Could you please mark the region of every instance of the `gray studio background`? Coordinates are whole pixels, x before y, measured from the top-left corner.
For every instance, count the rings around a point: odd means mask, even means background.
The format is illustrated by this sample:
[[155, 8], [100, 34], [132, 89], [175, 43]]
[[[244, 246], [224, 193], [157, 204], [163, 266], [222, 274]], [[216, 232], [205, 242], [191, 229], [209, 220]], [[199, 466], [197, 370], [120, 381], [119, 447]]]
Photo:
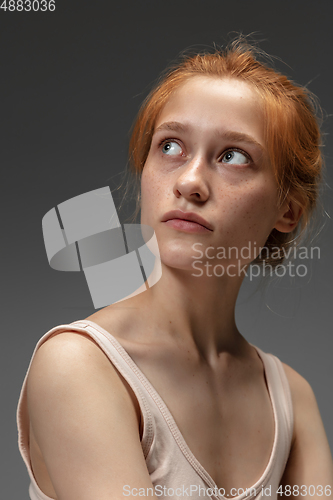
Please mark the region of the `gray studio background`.
[[[15, 415], [20, 390], [36, 341], [53, 326], [88, 317], [94, 309], [83, 273], [56, 272], [49, 267], [44, 247], [41, 222], [45, 213], [63, 201], [86, 192], [108, 185], [113, 189], [118, 185], [126, 165], [129, 130], [140, 104], [160, 72], [186, 47], [223, 44], [230, 31], [257, 32], [256, 39], [263, 40], [260, 46], [286, 63], [276, 62], [277, 67], [318, 95], [326, 116], [323, 127], [325, 133], [326, 185], [323, 201], [327, 215], [320, 218], [321, 232], [313, 244], [320, 247], [320, 259], [306, 262], [309, 271], [305, 278], [278, 280], [254, 293], [260, 281], [245, 282], [238, 301], [237, 322], [240, 330], [249, 341], [274, 354], [300, 372], [311, 384], [315, 392], [331, 447], [333, 443], [332, 353], [333, 349], [332, 308], [333, 289], [332, 234], [333, 198], [333, 132], [332, 2], [321, 0], [314, 2], [294, 1], [190, 0], [152, 1], [124, 0], [115, 4], [109, 1], [57, 0], [55, 12], [0, 12], [0, 98], [1, 218], [2, 230], [1, 259], [2, 308], [1, 389], [1, 498], [8, 500], [28, 499], [28, 474], [18, 451]], [[132, 210], [129, 203], [120, 214], [121, 220]]]

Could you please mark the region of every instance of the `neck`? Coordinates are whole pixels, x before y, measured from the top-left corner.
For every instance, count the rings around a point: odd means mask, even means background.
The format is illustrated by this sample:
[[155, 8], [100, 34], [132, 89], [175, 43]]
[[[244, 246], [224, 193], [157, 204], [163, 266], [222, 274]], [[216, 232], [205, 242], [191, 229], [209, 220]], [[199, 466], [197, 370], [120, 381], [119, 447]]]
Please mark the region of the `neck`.
[[165, 334], [186, 342], [196, 348], [202, 357], [211, 363], [224, 351], [237, 352], [244, 343], [244, 339], [238, 331], [235, 322], [235, 306], [243, 276], [224, 276], [220, 277], [203, 275], [199, 277], [181, 269], [172, 268], [162, 264], [162, 275], [160, 279], [154, 286], [130, 299], [139, 309], [141, 318], [149, 319], [151, 335], [161, 336], [161, 330]]

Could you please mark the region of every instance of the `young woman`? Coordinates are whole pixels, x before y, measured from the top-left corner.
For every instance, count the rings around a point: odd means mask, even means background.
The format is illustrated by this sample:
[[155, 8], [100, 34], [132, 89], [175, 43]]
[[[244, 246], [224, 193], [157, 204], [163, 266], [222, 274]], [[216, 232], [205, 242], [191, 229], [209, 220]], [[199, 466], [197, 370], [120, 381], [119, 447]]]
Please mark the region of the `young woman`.
[[307, 381], [289, 366], [247, 342], [235, 326], [235, 304], [242, 281], [251, 262], [281, 265], [284, 255], [276, 256], [276, 249], [288, 248], [308, 221], [316, 202], [321, 167], [320, 134], [307, 91], [257, 60], [254, 48], [238, 41], [224, 51], [187, 57], [165, 75], [143, 104], [134, 128], [130, 146], [132, 163], [141, 180], [141, 222], [153, 227], [158, 242], [163, 277], [146, 291], [100, 310], [86, 319], [50, 329], [37, 344], [23, 386], [18, 409], [19, 445], [31, 478], [30, 493], [31, 500], [119, 500], [126, 497], [239, 499], [299, 497], [332, 498], [333, 469], [331, 453], [313, 392]]

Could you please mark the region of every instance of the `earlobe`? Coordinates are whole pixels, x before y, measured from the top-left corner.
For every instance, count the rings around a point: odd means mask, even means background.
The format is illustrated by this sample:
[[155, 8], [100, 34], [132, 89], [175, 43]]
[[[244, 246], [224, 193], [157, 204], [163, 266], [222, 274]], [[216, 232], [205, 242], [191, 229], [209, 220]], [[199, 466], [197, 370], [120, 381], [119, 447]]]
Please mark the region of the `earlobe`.
[[288, 233], [295, 229], [303, 212], [303, 208], [299, 204], [293, 200], [289, 200], [285, 202], [282, 210], [282, 214], [277, 221], [274, 228], [283, 233]]

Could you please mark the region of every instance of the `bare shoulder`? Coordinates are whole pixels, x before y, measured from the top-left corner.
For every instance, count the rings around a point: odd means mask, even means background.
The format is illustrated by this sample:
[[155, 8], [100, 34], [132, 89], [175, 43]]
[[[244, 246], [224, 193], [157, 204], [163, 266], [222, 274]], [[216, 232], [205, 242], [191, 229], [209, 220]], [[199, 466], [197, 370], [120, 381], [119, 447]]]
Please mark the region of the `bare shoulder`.
[[[105, 353], [95, 340], [90, 336], [88, 332], [84, 333], [73, 329], [73, 331], [68, 330], [57, 334], [49, 338], [41, 345], [37, 351], [33, 361], [35, 365], [44, 361], [45, 367], [49, 362], [54, 369], [60, 365], [63, 365], [59, 371], [60, 374], [64, 373], [63, 369], [67, 370], [84, 369], [101, 371], [105, 369], [111, 373], [111, 379], [116, 380], [119, 374], [110, 361]], [[95, 323], [107, 331], [111, 331], [113, 336], [119, 337], [118, 333], [122, 331], [122, 316], [126, 316], [123, 309], [109, 306], [98, 311], [84, 319]]]
[[[40, 449], [55, 491], [58, 498], [66, 499], [77, 498], [84, 500], [94, 498], [122, 498], [122, 486], [130, 483], [146, 486], [152, 486], [143, 455], [140, 440], [140, 421], [139, 408], [135, 406], [126, 382], [110, 361], [104, 352], [89, 336], [75, 332], [66, 331], [49, 338], [36, 351], [28, 376], [27, 391], [28, 409], [30, 421], [36, 441]], [[74, 483], [72, 477], [78, 478]]]
[[111, 389], [113, 394], [128, 401], [138, 413], [138, 404], [127, 382], [113, 365], [100, 347], [89, 335], [75, 331], [65, 331], [51, 337], [42, 344], [37, 351], [32, 362], [27, 381], [28, 399], [34, 398], [40, 398], [44, 391], [53, 391], [54, 397], [65, 388], [82, 393], [93, 380], [103, 382], [102, 386], [106, 391]]
[[323, 423], [314, 392], [309, 382], [293, 368], [286, 364], [282, 363], [285, 372], [290, 386], [294, 416], [294, 430], [292, 444], [289, 458], [281, 484], [284, 485], [316, 485], [316, 487], [322, 485], [332, 485], [333, 481], [333, 463], [329, 445]]
[[283, 367], [289, 383], [290, 388], [293, 401], [294, 404], [305, 404], [306, 402], [314, 404], [315, 400], [315, 396], [312, 388], [309, 382], [299, 373], [294, 369], [287, 364], [282, 362]]
[[116, 373], [107, 357], [101, 349], [92, 338], [87, 335], [76, 332], [66, 331], [51, 337], [42, 344], [37, 351], [34, 357], [28, 378], [28, 384], [37, 377], [46, 377], [52, 374], [52, 379], [59, 382], [62, 379], [74, 381], [78, 378], [77, 382], [83, 381], [82, 377], [84, 377], [88, 372], [90, 376], [104, 370], [108, 370], [111, 376]]
[[321, 421], [319, 410], [314, 392], [309, 382], [299, 373], [294, 369], [285, 363], [282, 362], [283, 367], [289, 383], [294, 411], [294, 432], [293, 441], [295, 440], [297, 431], [305, 425], [309, 425], [313, 422], [317, 422]]

